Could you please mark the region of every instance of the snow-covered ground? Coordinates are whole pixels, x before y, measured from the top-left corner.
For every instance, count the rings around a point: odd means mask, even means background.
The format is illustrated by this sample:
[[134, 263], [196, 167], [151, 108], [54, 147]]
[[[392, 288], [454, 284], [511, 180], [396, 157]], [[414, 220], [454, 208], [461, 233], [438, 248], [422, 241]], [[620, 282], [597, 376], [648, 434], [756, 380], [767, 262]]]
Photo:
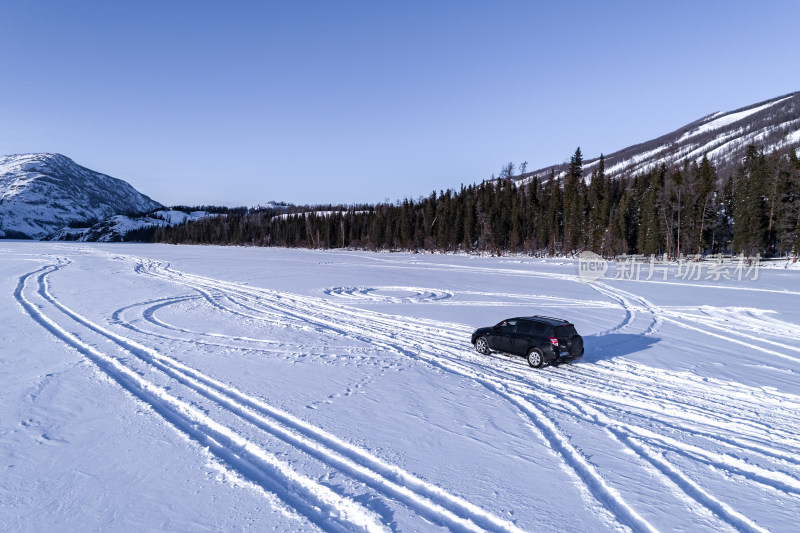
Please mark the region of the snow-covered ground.
[[[575, 262], [454, 256], [119, 244], [0, 242], [0, 530], [7, 531], [455, 530], [460, 531], [794, 531], [800, 514], [800, 276], [797, 271], [764, 268], [757, 281], [669, 280], [579, 282]], [[471, 330], [507, 317], [536, 314], [569, 318], [585, 338], [587, 353], [580, 363], [534, 370], [521, 357], [476, 354], [469, 343]]]

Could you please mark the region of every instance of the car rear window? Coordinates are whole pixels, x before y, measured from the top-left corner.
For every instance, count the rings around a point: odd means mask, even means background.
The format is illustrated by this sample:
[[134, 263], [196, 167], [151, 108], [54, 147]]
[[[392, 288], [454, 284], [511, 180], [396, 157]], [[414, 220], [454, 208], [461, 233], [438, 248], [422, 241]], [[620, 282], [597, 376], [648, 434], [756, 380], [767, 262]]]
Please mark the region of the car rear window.
[[577, 333], [573, 325], [568, 325], [564, 326], [559, 326], [555, 328], [556, 336], [558, 338], [568, 338], [572, 336], [577, 334]]

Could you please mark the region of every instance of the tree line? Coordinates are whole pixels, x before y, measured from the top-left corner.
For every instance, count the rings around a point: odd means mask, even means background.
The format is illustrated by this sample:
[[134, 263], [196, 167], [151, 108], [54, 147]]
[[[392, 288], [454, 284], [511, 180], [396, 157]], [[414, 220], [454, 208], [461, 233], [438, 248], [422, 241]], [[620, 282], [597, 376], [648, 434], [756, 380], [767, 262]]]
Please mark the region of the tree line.
[[411, 251], [517, 253], [540, 255], [569, 255], [588, 249], [606, 257], [624, 254], [664, 255], [675, 259], [681, 255], [728, 253], [769, 256], [800, 253], [800, 164], [794, 148], [765, 154], [763, 150], [750, 145], [742, 162], [728, 176], [718, 176], [714, 164], [707, 158], [674, 166], [663, 165], [641, 174], [610, 178], [606, 176], [603, 156], [588, 176], [584, 176], [581, 150], [577, 148], [566, 171], [541, 178], [515, 179], [513, 164], [505, 165], [496, 179], [401, 202], [354, 206], [293, 206], [289, 209], [236, 210], [176, 226], [138, 230], [133, 239], [167, 243], [210, 244]]

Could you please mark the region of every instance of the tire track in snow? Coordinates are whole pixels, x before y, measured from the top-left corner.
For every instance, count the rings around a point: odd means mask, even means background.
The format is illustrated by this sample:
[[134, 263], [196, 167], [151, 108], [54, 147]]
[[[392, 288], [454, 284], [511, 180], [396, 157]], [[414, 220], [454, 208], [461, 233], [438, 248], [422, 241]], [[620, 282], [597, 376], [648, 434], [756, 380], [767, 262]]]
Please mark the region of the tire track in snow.
[[619, 520], [623, 524], [635, 531], [657, 532], [655, 528], [629, 505], [618, 491], [611, 487], [603, 478], [587, 458], [572, 445], [568, 437], [563, 434], [554, 422], [532, 403], [521, 397], [513, 395], [498, 388], [496, 384], [480, 380], [486, 387], [494, 390], [498, 394], [506, 398], [522, 412], [533, 424], [552, 450], [564, 461], [574, 475], [589, 493]]
[[614, 331], [620, 331], [630, 326], [635, 315], [636, 310], [642, 310], [646, 312], [651, 316], [650, 323], [646, 329], [638, 335], [645, 336], [651, 335], [657, 331], [661, 325], [661, 312], [647, 300], [642, 297], [620, 289], [614, 288], [604, 283], [591, 283], [590, 286], [600, 293], [618, 301], [631, 315], [632, 319], [621, 328]]
[[[546, 382], [539, 382], [541, 386], [549, 391], [550, 398], [543, 398], [541, 394], [528, 389], [519, 391], [552, 407], [554, 401], [558, 403], [574, 406], [563, 411], [572, 415], [579, 414], [584, 420], [603, 428], [618, 443], [652, 466], [663, 479], [680, 490], [686, 500], [695, 502], [715, 516], [740, 531], [767, 531], [754, 521], [706, 491], [687, 474], [671, 464], [650, 448], [645, 442], [667, 440], [671, 445], [669, 449], [692, 459], [702, 456], [702, 462], [727, 474], [732, 473], [741, 475], [765, 488], [772, 489], [781, 494], [796, 493], [800, 480], [784, 473], [765, 469], [734, 457], [709, 452], [697, 446], [683, 444], [675, 439], [671, 439], [631, 424], [615, 420], [592, 407], [587, 399], [572, 394], [568, 396], [561, 388]], [[681, 431], [686, 431], [685, 428], [675, 427]], [[607, 404], [600, 408], [607, 409]]]
[[762, 533], [767, 531], [744, 515], [712, 495], [691, 479], [687, 474], [668, 462], [644, 443], [631, 438], [633, 433], [640, 437], [641, 430], [619, 422], [612, 419], [600, 411], [583, 403], [562, 396], [562, 401], [574, 406], [588, 418], [594, 419], [595, 423], [601, 426], [618, 442], [634, 452], [637, 456], [651, 464], [664, 478], [673, 484], [689, 498], [699, 503], [712, 512], [718, 517], [739, 531], [758, 532]]
[[[725, 329], [726, 335], [710, 331], [707, 329], [694, 326], [688, 324], [682, 320], [670, 317], [665, 317], [666, 320], [683, 328], [703, 333], [703, 334], [731, 342], [764, 353], [775, 356], [779, 358], [796, 362], [800, 361], [800, 357], [788, 355], [778, 351], [762, 347], [749, 342], [743, 341], [732, 337], [741, 335], [742, 334], [734, 329]], [[795, 348], [782, 344], [769, 341], [764, 341], [772, 344], [776, 344], [785, 348], [794, 350]]]
[[659, 443], [661, 447], [700, 461], [713, 468], [727, 472], [741, 475], [766, 487], [772, 488], [781, 493], [792, 493], [800, 496], [800, 480], [782, 472], [767, 470], [742, 459], [725, 454], [713, 453], [697, 446], [684, 443], [673, 438], [640, 428], [635, 428], [628, 426], [627, 432], [637, 438]]
[[[670, 483], [678, 487], [683, 493], [683, 497], [696, 503], [718, 518], [740, 531], [766, 531], [753, 521], [709, 493], [686, 474], [662, 459], [654, 452], [648, 452], [647, 445], [630, 437], [663, 439], [660, 435], [632, 425], [614, 421], [607, 417], [599, 418], [600, 412], [588, 406], [587, 399], [577, 395], [570, 400], [563, 394], [563, 390], [543, 378], [535, 381], [552, 395], [558, 397], [564, 403], [568, 402], [576, 407], [571, 413], [579, 412], [584, 420], [607, 429], [617, 442], [654, 467]], [[534, 423], [550, 444], [585, 482], [600, 501], [617, 515], [625, 517], [625, 524], [636, 530], [648, 530], [652, 527], [618, 497], [618, 492], [606, 484], [598, 473], [568, 441], [555, 432], [555, 423], [534, 405], [539, 402], [548, 404], [541, 392], [527, 387], [512, 387], [522, 395], [516, 397], [499, 388], [496, 383], [484, 382], [485, 386], [492, 388], [517, 405]], [[738, 473], [759, 484], [783, 494], [795, 493], [800, 480], [783, 473], [764, 469], [733, 457], [710, 453], [696, 446], [687, 446], [674, 439], [670, 439], [673, 449], [688, 456], [702, 455], [706, 464], [728, 473]], [[612, 428], [623, 427], [628, 430], [628, 434]]]
[[[548, 373], [543, 376], [535, 374], [528, 379], [543, 387], [556, 383], [559, 389], [584, 400], [599, 403], [611, 409], [627, 408], [647, 418], [659, 420], [679, 420], [685, 427], [700, 426], [737, 435], [751, 437], [763, 443], [780, 443], [800, 452], [800, 441], [795, 430], [776, 428], [761, 410], [754, 408], [754, 402], [770, 406], [770, 416], [775, 414], [782, 423], [781, 427], [790, 428], [799, 422], [797, 415], [798, 397], [790, 400], [782, 396], [773, 397], [753, 388], [743, 388], [739, 394], [732, 394], [727, 400], [728, 404], [724, 409], [720, 409], [719, 394], [730, 392], [725, 389], [700, 388], [689, 381], [679, 383], [680, 396], [672, 396], [667, 382], [641, 380], [633, 378], [633, 374], [626, 374], [631, 382], [638, 381], [642, 384], [633, 386], [608, 371], [596, 375], [577, 366], [562, 373]], [[596, 365], [591, 370], [601, 372]], [[648, 390], [648, 383], [653, 388]], [[745, 416], [750, 411], [752, 416]]]
[[[609, 401], [628, 402], [631, 406], [648, 407], [654, 412], [664, 412], [663, 402], [666, 398], [658, 398], [659, 403], [645, 402], [648, 398], [652, 400], [652, 388], [643, 388], [640, 395], [642, 399], [638, 402], [630, 401], [626, 398], [616, 398], [617, 388], [630, 389], [629, 380], [637, 378], [638, 369], [634, 366], [624, 380], [617, 377], [609, 385], [608, 380], [614, 378], [618, 371], [605, 369], [606, 375], [601, 378], [590, 376], [578, 365], [570, 371], [581, 373], [583, 379], [592, 378], [596, 382], [578, 387], [566, 380], [561, 384], [572, 393], [585, 396], [603, 398]], [[438, 328], [424, 331], [413, 330], [409, 333], [435, 333], [439, 340], [455, 339], [451, 342], [441, 342], [436, 345], [417, 345], [414, 350], [424, 350], [442, 358], [442, 350], [447, 349], [455, 355], [450, 360], [465, 363], [463, 352], [465, 344], [459, 335]], [[416, 352], [412, 350], [412, 354], [405, 347], [398, 345], [396, 331], [404, 329], [408, 330], [409, 320], [390, 322], [383, 332], [383, 338], [389, 342], [381, 342], [379, 346], [409, 355], [416, 356]], [[360, 310], [348, 308], [345, 314], [327, 308], [322, 310], [326, 316], [335, 316], [341, 335], [349, 332], [341, 330], [341, 325], [346, 323], [348, 319], [352, 321], [358, 318]], [[369, 318], [353, 326], [361, 333], [368, 330], [373, 331], [386, 320], [385, 315], [363, 312]], [[506, 373], [502, 376], [495, 368], [487, 369], [485, 365], [481, 365], [483, 371], [488, 371], [502, 378], [509, 377], [526, 380], [533, 379], [525, 366], [523, 371], [518, 365], [508, 366], [514, 370], [510, 376]], [[681, 387], [691, 385], [697, 391], [697, 383], [679, 379], [676, 374], [668, 375], [660, 371], [655, 380], [648, 381], [649, 386], [658, 386], [657, 382], [667, 378], [676, 379]], [[732, 423], [718, 423], [707, 417], [703, 418], [698, 414], [703, 423], [725, 429], [748, 432], [748, 427]], [[305, 309], [320, 308], [323, 304], [311, 299], [306, 300], [296, 296], [296, 305]], [[687, 409], [687, 404], [681, 402], [670, 413], [678, 416]], [[754, 389], [748, 389], [740, 394], [740, 398], [752, 402]], [[594, 393], [598, 387], [610, 390], [606, 395]], [[737, 417], [730, 411], [723, 415], [735, 421]], [[654, 317], [647, 329], [653, 329], [658, 323]], [[773, 404], [785, 403], [787, 398], [777, 399]], [[295, 314], [297, 319], [308, 319], [307, 315]], [[602, 370], [602, 366], [592, 365], [592, 370]], [[761, 426], [764, 432], [773, 430], [767, 426]], [[281, 300], [287, 305], [289, 298], [285, 297]], [[726, 395], [734, 394], [736, 390], [729, 390]], [[376, 336], [372, 335], [368, 338], [375, 342]], [[587, 391], [586, 385], [590, 385], [592, 391]], [[257, 312], [258, 308], [250, 306], [253, 311]], [[501, 361], [509, 358], [500, 356]], [[699, 418], [687, 418], [687, 420], [696, 420]], [[552, 379], [558, 376], [547, 376]], [[392, 328], [396, 332], [390, 334]]]
[[[589, 406], [588, 398], [579, 399], [581, 394], [567, 396], [562, 388], [554, 386], [545, 380], [537, 379], [538, 384], [549, 391], [559, 402], [575, 406], [569, 412], [573, 414], [577, 411], [586, 420], [605, 429], [614, 440], [654, 467], [664, 480], [678, 488], [686, 499], [697, 503], [717, 517], [740, 531], [767, 531], [744, 515], [712, 495], [689, 477], [689, 475], [672, 465], [642, 441], [649, 439], [669, 441], [672, 450], [692, 458], [703, 457], [703, 462], [726, 473], [737, 473], [769, 489], [773, 489], [782, 494], [795, 493], [800, 485], [800, 480], [781, 472], [768, 470], [730, 456], [708, 452], [700, 447], [684, 444], [678, 441], [635, 426], [614, 420], [606, 416], [600, 411]], [[543, 401], [538, 393], [522, 387], [525, 393], [540, 401]]]
[[[668, 311], [681, 311], [698, 312], [703, 314], [691, 314], [690, 318], [711, 326], [729, 330], [734, 328], [741, 333], [740, 326], [746, 326], [748, 331], [759, 334], [759, 336], [748, 335], [747, 337], [756, 340], [763, 340], [764, 336], [768, 336], [791, 340], [800, 341], [800, 328], [796, 325], [768, 316], [775, 311], [750, 308], [743, 308], [717, 307], [706, 305], [692, 307], [677, 308], [667, 308]], [[795, 347], [791, 347], [796, 351], [800, 351]], [[783, 343], [779, 346], [788, 346]]]
[[[793, 356], [754, 344], [750, 342], [743, 341], [735, 337], [742, 337], [754, 340], [793, 351], [800, 351], [800, 349], [787, 344], [751, 336], [734, 327], [726, 327], [720, 324], [711, 326], [723, 331], [725, 335], [708, 330], [709, 324], [704, 328], [689, 324], [680, 312], [657, 307], [643, 297], [639, 297], [631, 293], [604, 283], [592, 283], [591, 286], [602, 293], [606, 293], [610, 296], [623, 299], [630, 298], [638, 301], [640, 308], [645, 310], [653, 316], [653, 323], [643, 335], [647, 335], [656, 331], [663, 320], [683, 328], [703, 333], [703, 334], [738, 344], [757, 351], [795, 362], [800, 361], [800, 356]], [[630, 306], [626, 303], [626, 307]]]
[[[264, 299], [276, 296], [270, 291], [243, 287], [231, 283], [181, 273], [179, 280], [170, 279], [171, 269], [165, 268], [153, 274], [158, 277], [160, 273], [166, 280], [181, 283], [191, 287], [193, 283], [222, 292], [247, 293], [259, 297], [272, 313], [281, 310], [300, 319], [326, 325], [337, 324], [337, 330], [346, 335], [348, 327], [362, 336], [367, 332], [372, 343], [421, 359], [448, 372], [472, 379], [509, 401], [536, 427], [545, 442], [561, 460], [565, 468], [600, 505], [620, 523], [636, 531], [655, 531], [654, 527], [645, 520], [628, 505], [617, 491], [608, 486], [591, 464], [569, 443], [569, 439], [560, 432], [555, 424], [529, 403], [515, 397], [504, 390], [505, 386], [502, 382], [482, 376], [455, 359], [443, 359], [432, 346], [419, 346], [416, 355], [400, 344], [393, 334], [381, 331], [374, 326], [379, 320], [372, 314], [366, 323], [353, 324], [351, 314], [349, 326], [345, 317], [341, 315], [342, 308], [334, 308], [317, 301], [312, 307], [303, 297], [292, 297], [299, 302], [306, 301], [306, 305], [295, 303], [295, 307], [289, 307], [288, 297], [273, 298], [265, 303]], [[324, 318], [320, 313], [332, 313], [337, 319]], [[317, 314], [311, 315], [302, 309], [318, 309]], [[428, 325], [431, 321], [416, 321]], [[228, 300], [234, 300], [228, 295]], [[459, 344], [459, 350], [464, 348]]]
[[[461, 498], [451, 495], [442, 489], [381, 460], [375, 456], [258, 399], [247, 395], [165, 355], [134, 341], [103, 328], [67, 307], [54, 298], [47, 287], [46, 277], [53, 269], [41, 275], [39, 295], [76, 322], [115, 343], [124, 350], [179, 382], [186, 387], [209, 399], [262, 430], [268, 432], [304, 452], [336, 468], [343, 473], [403, 503], [429, 519], [456, 531], [500, 531], [517, 532], [522, 531], [511, 523], [501, 519]], [[358, 505], [345, 498], [347, 505]]]
[[[786, 339], [800, 340], [800, 327], [772, 318], [764, 317], [763, 313], [758, 317], [753, 317], [753, 309], [746, 314], [727, 308], [722, 309], [706, 305], [695, 307], [683, 307], [663, 309], [669, 320], [683, 327], [688, 327], [687, 321], [691, 319], [692, 323], [715, 329], [729, 335], [774, 346], [791, 351], [800, 352], [800, 347], [792, 346], [783, 342], [774, 341], [764, 337], [771, 336]], [[800, 357], [784, 354], [767, 349], [763, 349], [750, 343], [732, 339], [728, 337], [721, 337], [751, 348], [787, 359], [800, 361]], [[772, 323], [772, 328], [765, 328], [763, 323], [768, 320]], [[760, 336], [752, 335], [744, 331], [756, 331]], [[711, 331], [702, 330], [710, 335], [720, 337]], [[731, 320], [736, 320], [737, 324], [730, 324]]]
[[[688, 433], [714, 443], [733, 452], [745, 452], [750, 456], [756, 455], [766, 459], [776, 461], [796, 469], [800, 466], [800, 460], [796, 452], [790, 452], [778, 450], [773, 447], [769, 447], [732, 436], [725, 436], [705, 430], [701, 426], [682, 423], [680, 425], [662, 418], [658, 421], [660, 427], [670, 430], [673, 434], [682, 433]], [[616, 413], [621, 417], [638, 417], [642, 415], [622, 406], [598, 402], [585, 398], [586, 405], [590, 405], [602, 410], [607, 413]]]
[[[495, 293], [467, 290], [454, 292], [441, 289], [401, 286], [349, 287], [328, 287], [321, 292], [326, 295], [359, 304], [380, 303], [410, 303], [465, 306], [506, 306], [510, 305], [535, 304], [543, 306], [594, 308], [615, 308], [616, 305], [605, 301], [572, 299], [538, 294]], [[457, 296], [479, 296], [496, 298], [493, 300], [471, 300], [455, 298]], [[403, 292], [414, 294], [398, 296], [380, 293]]]
[[[443, 356], [442, 351], [463, 352], [465, 345], [464, 341], [451, 343], [457, 348], [446, 349], [441, 346], [425, 345], [416, 342], [403, 346], [397, 332], [413, 335], [434, 333], [448, 338], [447, 328], [437, 327], [435, 321], [407, 320], [387, 320], [385, 315], [363, 312], [354, 308], [328, 307], [317, 299], [303, 297], [243, 286], [232, 283], [178, 273], [167, 269], [167, 274], [162, 279], [182, 284], [192, 288], [209, 287], [225, 295], [228, 300], [235, 303], [230, 294], [235, 293], [251, 302], [257, 302], [249, 306], [253, 312], [262, 315], [266, 313], [279, 314], [283, 313], [297, 319], [316, 324], [322, 329], [334, 329], [337, 334], [359, 338], [399, 353], [427, 361], [433, 365], [444, 369], [451, 364], [456, 364], [458, 357]], [[652, 319], [646, 333], [656, 331], [661, 322], [656, 314], [651, 311]], [[645, 299], [637, 305], [629, 303], [629, 307], [635, 311], [637, 307], [648, 312], [648, 303]], [[378, 330], [365, 330], [364, 322], [374, 323], [382, 322]], [[651, 399], [649, 410], [657, 411], [661, 398]], [[513, 379], [517, 379], [521, 373], [510, 365], [506, 365]], [[484, 365], [473, 362], [469, 364], [475, 367], [481, 367], [490, 374], [497, 374]], [[155, 268], [148, 273], [158, 277], [161, 266], [153, 264]], [[335, 316], [339, 321], [333, 324], [325, 320], [325, 316]], [[587, 389], [581, 391], [584, 398], [592, 398], [591, 391]], [[460, 329], [450, 337], [464, 336]], [[679, 377], [669, 373], [668, 378], [680, 381]], [[178, 274], [180, 281], [171, 277], [170, 272]], [[535, 391], [526, 390], [526, 394], [536, 397]], [[317, 313], [309, 315], [309, 311], [319, 306]], [[363, 321], [359, 321], [359, 313], [363, 314]], [[508, 358], [495, 358], [502, 362]], [[347, 317], [352, 319], [348, 327]], [[439, 364], [437, 354], [443, 362]], [[228, 308], [220, 305], [223, 310]]]
[[[326, 295], [330, 295], [362, 302], [397, 303], [420, 303], [435, 302], [440, 303], [444, 300], [452, 298], [453, 292], [419, 287], [399, 286], [380, 286], [378, 287], [332, 287], [323, 291]], [[403, 295], [379, 294], [386, 293], [412, 293]]]
[[[201, 278], [193, 277], [194, 282], [189, 284], [190, 286], [194, 284], [207, 284], [219, 291], [223, 292], [230, 291], [236, 293], [240, 293], [245, 292], [244, 296], [262, 304], [261, 308], [251, 305], [250, 307], [253, 312], [265, 312], [264, 306], [272, 312], [295, 312], [294, 316], [297, 318], [315, 322], [314, 317], [310, 317], [301, 313], [296, 313], [298, 306], [302, 308], [309, 309], [324, 306], [324, 304], [314, 299], [307, 298], [296, 296], [291, 296], [283, 295], [279, 297], [281, 305], [276, 307], [273, 295], [273, 291], [269, 291], [240, 286], [218, 280], [212, 280], [208, 278]], [[646, 335], [658, 330], [662, 321], [662, 317], [657, 309], [644, 299], [623, 291], [620, 300], [627, 309], [631, 309], [635, 311], [637, 308], [646, 311], [650, 316], [650, 323], [646, 330], [641, 335]], [[351, 318], [357, 318], [359, 312], [369, 316], [369, 321], [373, 324], [379, 323], [383, 315], [372, 313], [368, 313], [348, 308], [346, 313], [351, 315]], [[388, 339], [381, 340], [381, 345], [387, 345], [399, 352], [414, 356], [414, 354], [409, 354], [407, 349], [392, 342], [396, 337], [397, 334], [390, 334]], [[437, 344], [437, 347], [416, 345], [418, 352], [417, 357], [423, 351], [438, 351], [441, 356], [442, 346]], [[341, 324], [343, 323], [344, 317], [331, 313], [329, 309], [325, 308], [319, 312], [330, 317], [332, 314], [342, 320], [336, 320], [340, 327], [340, 332], [347, 335], [347, 331], [341, 331]], [[404, 325], [407, 331], [409, 320], [403, 320], [401, 325], [397, 320], [393, 325], [395, 328], [395, 333], [398, 329], [402, 330]], [[718, 515], [720, 513], [718, 504], [705, 502], [711, 506], [711, 511]], [[700, 499], [699, 503], [704, 504], [704, 500], [700, 493], [689, 491]], [[364, 331], [364, 324], [353, 322], [360, 331]], [[182, 281], [188, 282], [189, 277], [182, 275]], [[369, 336], [374, 340], [376, 337], [371, 330]], [[463, 349], [463, 342], [457, 347], [457, 349]], [[526, 392], [535, 396], [535, 392], [528, 390]], [[658, 410], [657, 404], [654, 404], [653, 410]], [[635, 316], [635, 312], [631, 312], [631, 319]], [[637, 300], [637, 303], [631, 303], [630, 300]], [[228, 295], [228, 300], [236, 301], [229, 296]], [[456, 372], [464, 375], [463, 372], [456, 370]], [[735, 522], [735, 517], [729, 519]], [[440, 364], [436, 364], [441, 368], [444, 367]], [[342, 308], [338, 308], [341, 314]], [[616, 328], [617, 331], [623, 328]], [[609, 292], [614, 290], [609, 288]], [[294, 307], [290, 307], [293, 302]], [[770, 429], [765, 427], [765, 430]]]
[[[292, 346], [296, 350], [282, 350], [293, 353], [305, 346], [296, 345], [268, 339], [203, 332], [176, 326], [167, 323], [155, 316], [156, 311], [174, 305], [185, 302], [198, 300], [203, 297], [188, 296], [165, 298], [138, 303], [115, 310], [111, 317], [112, 323], [120, 325], [145, 336], [157, 337], [172, 341], [189, 342], [202, 345], [244, 350], [268, 351], [272, 353], [288, 346]], [[143, 329], [126, 318], [127, 312], [143, 309], [139, 315], [144, 321], [162, 330], [174, 333], [180, 333], [192, 335], [192, 339], [178, 336], [172, 336]], [[213, 339], [226, 340], [239, 342], [241, 344], [225, 344], [218, 342], [200, 340], [196, 337], [209, 337]]]
[[38, 275], [39, 293], [44, 299], [52, 303], [44, 294], [46, 276], [61, 266], [49, 266], [21, 276], [13, 296], [31, 318], [63, 343], [81, 353], [101, 371], [134, 397], [146, 404], [172, 426], [202, 446], [239, 475], [263, 488], [286, 502], [323, 530], [344, 532], [356, 529], [366, 531], [384, 531], [383, 525], [368, 511], [352, 500], [340, 496], [328, 488], [293, 470], [289, 465], [232, 430], [216, 422], [201, 411], [180, 399], [173, 396], [165, 389], [148, 381], [126, 366], [121, 361], [98, 350], [63, 328], [35, 305], [24, 294], [29, 279]]
[[[414, 349], [422, 348], [436, 351], [440, 348], [448, 348], [454, 356], [453, 360], [464, 361], [462, 349], [468, 346], [462, 335], [471, 331], [467, 328], [434, 321], [416, 321], [404, 317], [400, 320], [391, 316], [368, 312], [352, 308], [328, 307], [316, 299], [294, 296], [293, 307], [289, 298], [284, 295], [282, 310], [288, 313], [295, 309], [305, 311], [314, 308], [321, 309], [316, 315], [297, 313], [293, 317], [315, 323], [321, 314], [326, 317], [335, 316], [337, 325], [346, 323], [348, 318], [355, 324], [354, 328], [360, 331], [367, 325], [376, 327], [385, 334], [384, 337], [397, 341], [396, 331], [411, 334], [436, 334], [438, 339], [446, 342], [437, 344], [414, 345]], [[697, 381], [689, 381], [679, 373], [659, 370], [654, 380], [648, 377], [650, 385], [655, 386], [657, 381], [668, 380], [682, 386], [687, 385], [695, 389], [701, 384]], [[626, 364], [631, 367], [624, 380], [618, 378], [612, 383], [615, 387], [625, 385], [631, 379], [640, 379], [642, 370], [650, 368], [626, 362], [612, 365]], [[605, 371], [607, 375], [592, 384], [592, 388], [601, 385], [616, 374], [618, 369], [609, 369], [607, 364], [599, 363], [592, 366], [592, 371], [599, 370]], [[735, 388], [731, 386], [727, 387], [726, 395], [736, 394], [741, 389], [740, 398], [751, 400], [756, 389], [735, 384]], [[761, 399], [776, 406], [788, 401], [799, 402], [800, 397], [789, 395], [774, 399], [766, 395]], [[659, 313], [655, 310], [651, 310], [652, 320], [643, 335], [658, 329], [660, 322]], [[514, 377], [526, 378], [530, 375], [514, 365]], [[406, 348], [383, 344], [382, 347], [393, 348], [400, 353], [409, 352]], [[581, 371], [581, 364], [569, 369], [581, 373], [583, 378], [593, 377]], [[260, 290], [260, 300], [264, 301], [270, 297], [269, 291]], [[713, 383], [713, 379], [703, 378], [703, 382]], [[499, 360], [510, 360], [510, 357], [500, 356]], [[340, 327], [338, 333], [349, 334]], [[653, 306], [644, 300], [642, 306]], [[723, 386], [722, 382], [714, 383], [715, 387]], [[249, 306], [257, 313], [259, 308]], [[496, 368], [488, 368], [492, 372], [496, 372]], [[642, 389], [646, 393], [650, 393], [650, 389]]]
[[[573, 384], [557, 382], [558, 389], [582, 400], [586, 404], [593, 405], [606, 412], [617, 412], [622, 416], [642, 418], [658, 421], [659, 426], [675, 431], [689, 432], [693, 435], [716, 441], [729, 448], [741, 451], [754, 452], [767, 457], [796, 465], [800, 465], [797, 455], [800, 451], [800, 444], [795, 431], [777, 431], [774, 425], [754, 422], [749, 419], [734, 416], [731, 412], [741, 412], [737, 402], [732, 401], [731, 411], [714, 413], [691, 408], [688, 404], [669, 406], [659, 398], [654, 399], [655, 403], [648, 403], [643, 399], [637, 399], [608, 392], [589, 395]], [[784, 421], [785, 428], [795, 426], [800, 421], [796, 415], [797, 411], [791, 406], [785, 406], [785, 411], [793, 415], [792, 419]], [[548, 382], [533, 378], [541, 386], [547, 386]], [[789, 448], [781, 451], [775, 447], [779, 443]], [[698, 395], [692, 395], [696, 401], [707, 401]], [[749, 400], [742, 400], [743, 404], [752, 405], [753, 397]], [[708, 404], [716, 404], [715, 398], [708, 398]], [[754, 397], [757, 402], [761, 398]]]

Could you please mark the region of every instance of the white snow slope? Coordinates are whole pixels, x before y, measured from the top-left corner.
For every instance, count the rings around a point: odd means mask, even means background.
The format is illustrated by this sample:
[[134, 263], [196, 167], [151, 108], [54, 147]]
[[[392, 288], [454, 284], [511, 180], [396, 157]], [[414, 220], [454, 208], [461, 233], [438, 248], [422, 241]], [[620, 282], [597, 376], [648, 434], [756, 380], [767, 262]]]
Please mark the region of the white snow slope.
[[[800, 511], [800, 279], [796, 270], [764, 269], [756, 281], [606, 281], [589, 285], [578, 282], [576, 264], [568, 261], [266, 249], [26, 242], [7, 241], [0, 244], [0, 531], [308, 531], [795, 531]], [[470, 332], [508, 317], [536, 314], [569, 318], [585, 338], [587, 354], [575, 364], [531, 369], [522, 357], [477, 354], [470, 344]]]

